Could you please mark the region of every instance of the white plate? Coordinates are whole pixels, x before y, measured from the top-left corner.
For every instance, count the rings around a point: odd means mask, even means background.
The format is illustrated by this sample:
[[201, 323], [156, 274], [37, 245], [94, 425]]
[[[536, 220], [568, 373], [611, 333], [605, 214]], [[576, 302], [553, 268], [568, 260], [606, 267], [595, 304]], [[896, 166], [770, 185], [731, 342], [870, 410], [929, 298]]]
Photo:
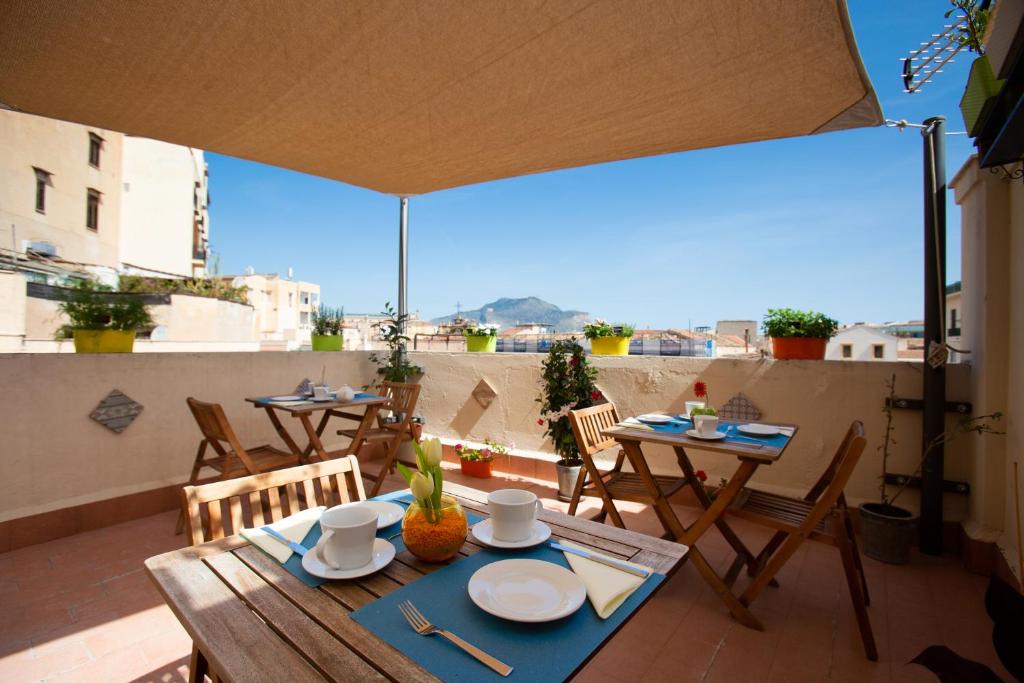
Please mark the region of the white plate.
[[282, 396], [275, 396], [268, 399], [275, 402], [294, 401], [304, 400], [302, 399], [304, 398], [296, 395], [284, 395]]
[[739, 425], [737, 428], [738, 431], [747, 434], [759, 436], [772, 436], [781, 434], [781, 430], [777, 427], [769, 425], [759, 424], [751, 423], [753, 424]]
[[401, 521], [405, 513], [405, 509], [399, 505], [391, 502], [368, 500], [344, 504], [338, 507], [359, 506], [366, 507], [374, 511], [378, 514], [378, 519], [377, 528], [382, 529]]
[[716, 431], [712, 436], [706, 436], [700, 433], [695, 429], [690, 429], [685, 432], [689, 437], [705, 440], [717, 440], [724, 439], [727, 435], [725, 432]]
[[586, 589], [581, 579], [571, 571], [554, 563], [527, 559], [512, 559], [494, 562], [479, 569], [471, 577], [468, 584], [468, 593], [475, 604], [486, 612], [498, 617], [519, 622], [545, 622], [563, 618], [577, 611], [586, 599]]
[[650, 424], [669, 424], [674, 421], [670, 416], [661, 414], [645, 414], [636, 417], [639, 421]]
[[320, 555], [321, 543], [319, 542], [303, 556], [301, 565], [309, 574], [326, 579], [350, 579], [365, 576], [378, 571], [386, 566], [394, 559], [396, 552], [394, 545], [384, 539], [375, 539], [370, 563], [352, 570], [341, 570], [333, 569], [323, 561]]
[[551, 530], [549, 526], [539, 520], [534, 520], [530, 536], [522, 541], [513, 542], [496, 539], [493, 534], [493, 525], [491, 519], [485, 519], [474, 525], [471, 529], [474, 537], [479, 541], [487, 545], [498, 548], [524, 548], [534, 546], [544, 542], [551, 536]]
[[310, 397], [309, 401], [310, 400], [314, 402], [331, 402], [335, 401], [335, 398], [331, 397], [327, 397], [321, 398]]

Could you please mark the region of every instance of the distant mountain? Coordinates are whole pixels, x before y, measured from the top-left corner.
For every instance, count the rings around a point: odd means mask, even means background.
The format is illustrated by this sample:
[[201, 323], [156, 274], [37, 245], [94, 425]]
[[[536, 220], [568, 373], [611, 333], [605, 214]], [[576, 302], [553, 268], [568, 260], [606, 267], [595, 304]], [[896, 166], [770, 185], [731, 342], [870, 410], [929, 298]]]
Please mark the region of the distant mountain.
[[[556, 332], [568, 332], [582, 329], [583, 322], [589, 320], [589, 314], [583, 311], [573, 310], [563, 310], [552, 304], [535, 297], [524, 298], [502, 298], [473, 310], [461, 311], [464, 318], [478, 321], [482, 324], [498, 324], [503, 330], [524, 323], [544, 323], [554, 325]], [[432, 320], [437, 324], [450, 322], [456, 315], [453, 314]]]

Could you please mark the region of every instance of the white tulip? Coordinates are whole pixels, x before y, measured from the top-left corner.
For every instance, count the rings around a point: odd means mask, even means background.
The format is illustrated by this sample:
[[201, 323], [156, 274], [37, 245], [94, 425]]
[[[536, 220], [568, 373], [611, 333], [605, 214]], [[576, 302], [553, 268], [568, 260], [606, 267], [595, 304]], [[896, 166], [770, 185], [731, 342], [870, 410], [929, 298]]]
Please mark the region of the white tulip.
[[430, 467], [438, 466], [442, 460], [442, 444], [438, 438], [433, 438], [423, 442], [421, 446], [425, 462]]
[[420, 472], [415, 472], [412, 476], [410, 483], [410, 488], [414, 497], [419, 500], [427, 499], [433, 494], [434, 486], [432, 479]]

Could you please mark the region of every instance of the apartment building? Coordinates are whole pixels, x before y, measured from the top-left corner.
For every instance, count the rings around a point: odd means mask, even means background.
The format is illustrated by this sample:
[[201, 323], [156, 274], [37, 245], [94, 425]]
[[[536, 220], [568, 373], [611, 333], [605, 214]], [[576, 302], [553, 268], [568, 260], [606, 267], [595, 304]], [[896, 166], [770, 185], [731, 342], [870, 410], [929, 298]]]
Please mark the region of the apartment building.
[[295, 280], [275, 274], [264, 274], [248, 273], [231, 278], [233, 286], [247, 286], [249, 304], [253, 307], [257, 338], [262, 348], [269, 350], [296, 350], [310, 343], [313, 313], [320, 305], [320, 285]]

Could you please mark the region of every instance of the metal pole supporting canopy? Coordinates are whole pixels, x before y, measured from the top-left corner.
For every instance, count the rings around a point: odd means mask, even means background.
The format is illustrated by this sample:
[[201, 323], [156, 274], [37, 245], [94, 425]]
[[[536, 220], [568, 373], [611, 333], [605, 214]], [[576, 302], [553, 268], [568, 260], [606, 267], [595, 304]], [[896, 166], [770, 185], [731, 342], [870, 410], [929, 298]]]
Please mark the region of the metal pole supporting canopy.
[[[406, 319], [408, 312], [408, 197], [400, 197], [399, 246], [398, 275], [398, 308], [399, 334], [406, 335]], [[403, 354], [405, 350], [404, 341], [401, 345]]]

